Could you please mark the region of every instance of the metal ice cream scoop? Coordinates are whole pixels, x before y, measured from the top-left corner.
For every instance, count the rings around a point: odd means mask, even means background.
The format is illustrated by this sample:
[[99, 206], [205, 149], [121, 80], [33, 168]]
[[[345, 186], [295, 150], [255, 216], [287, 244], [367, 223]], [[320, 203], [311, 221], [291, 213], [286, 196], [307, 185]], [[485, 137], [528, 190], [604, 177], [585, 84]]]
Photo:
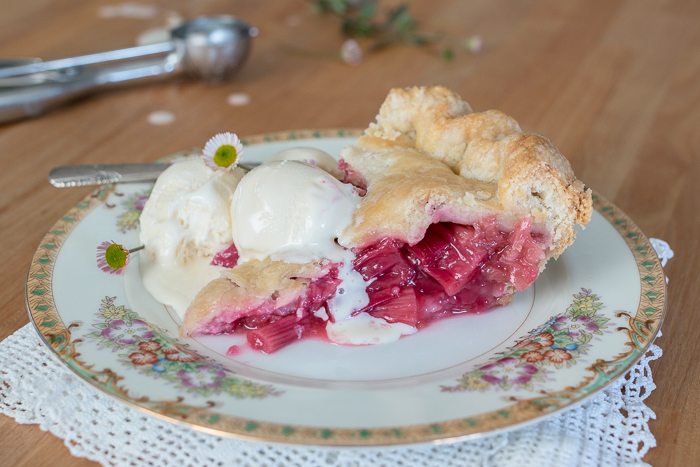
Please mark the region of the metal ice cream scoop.
[[243, 65], [250, 48], [250, 38], [257, 36], [257, 29], [232, 16], [199, 17], [170, 30], [171, 40], [167, 42], [43, 62], [38, 59], [0, 59], [0, 123], [27, 117], [33, 117], [103, 86], [142, 78], [183, 73], [211, 83], [223, 82], [233, 77]]

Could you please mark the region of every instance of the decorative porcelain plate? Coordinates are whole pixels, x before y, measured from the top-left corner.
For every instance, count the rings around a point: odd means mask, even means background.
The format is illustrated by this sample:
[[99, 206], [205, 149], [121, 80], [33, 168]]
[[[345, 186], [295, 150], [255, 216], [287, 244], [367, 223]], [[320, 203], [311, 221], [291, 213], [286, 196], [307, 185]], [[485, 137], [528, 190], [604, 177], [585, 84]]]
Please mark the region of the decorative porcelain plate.
[[[249, 349], [240, 335], [181, 338], [178, 334], [179, 317], [157, 301], [142, 287], [136, 254], [121, 276], [103, 273], [96, 267], [96, 247], [107, 239], [132, 248], [139, 245], [138, 219], [152, 183], [104, 186], [69, 210], [48, 232], [34, 255], [29, 271], [26, 291], [29, 313], [39, 333], [64, 364], [94, 387], [142, 411], [207, 432], [262, 441], [335, 446], [370, 446], [455, 441], [535, 421], [578, 403], [622, 375], [641, 357], [656, 335], [664, 315], [665, 281], [660, 262], [646, 237], [622, 211], [596, 194], [592, 221], [560, 259], [550, 262], [532, 288], [517, 295], [512, 304], [477, 315], [463, 315], [436, 322], [413, 336], [382, 346], [346, 347], [313, 340], [300, 341], [269, 356]], [[308, 145], [335, 154], [361, 134], [356, 130], [332, 130], [265, 135], [246, 139], [246, 157], [261, 161], [283, 149]], [[228, 348], [239, 343], [242, 350], [232, 358], [225, 355]]]

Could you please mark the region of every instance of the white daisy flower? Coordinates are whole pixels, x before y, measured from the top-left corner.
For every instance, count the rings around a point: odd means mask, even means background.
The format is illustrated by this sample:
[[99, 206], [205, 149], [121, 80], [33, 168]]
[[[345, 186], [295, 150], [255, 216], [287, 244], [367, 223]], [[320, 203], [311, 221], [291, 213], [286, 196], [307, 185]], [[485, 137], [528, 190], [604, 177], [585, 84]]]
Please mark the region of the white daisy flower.
[[354, 66], [359, 65], [362, 60], [363, 53], [361, 48], [356, 40], [352, 39], [347, 39], [342, 45], [340, 53], [343, 61], [348, 64]]
[[218, 134], [211, 138], [206, 144], [204, 148], [203, 155], [204, 160], [208, 167], [214, 170], [233, 170], [238, 164], [243, 147], [237, 135], [229, 132]]

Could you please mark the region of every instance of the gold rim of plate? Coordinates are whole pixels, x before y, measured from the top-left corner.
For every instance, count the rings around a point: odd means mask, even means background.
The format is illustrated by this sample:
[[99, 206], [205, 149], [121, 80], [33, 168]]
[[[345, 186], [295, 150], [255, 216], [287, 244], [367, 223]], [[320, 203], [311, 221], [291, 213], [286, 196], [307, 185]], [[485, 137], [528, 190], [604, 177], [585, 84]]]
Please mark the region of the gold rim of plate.
[[[30, 318], [40, 336], [65, 365], [88, 383], [136, 409], [172, 423], [184, 424], [194, 429], [217, 435], [256, 441], [324, 446], [381, 446], [452, 442], [491, 434], [512, 429], [578, 403], [602, 389], [629, 370], [648, 349], [660, 329], [666, 310], [666, 284], [660, 261], [646, 236], [622, 210], [599, 194], [593, 193], [593, 206], [615, 229], [625, 242], [636, 262], [640, 277], [641, 290], [639, 306], [634, 315], [616, 311], [616, 316], [627, 319], [628, 327], [616, 329], [626, 332], [628, 349], [609, 361], [599, 360], [586, 368], [587, 376], [576, 386], [530, 398], [510, 398], [512, 404], [499, 410], [467, 418], [454, 419], [437, 423], [377, 428], [355, 428], [313, 427], [277, 424], [232, 416], [217, 412], [215, 403], [211, 401], [200, 407], [183, 404], [181, 396], [174, 400], [153, 400], [131, 396], [128, 389], [120, 385], [121, 376], [110, 369], [97, 369], [82, 360], [74, 345], [80, 341], [71, 335], [71, 325], [65, 326], [54, 306], [52, 287], [53, 265], [62, 244], [70, 233], [92, 209], [103, 203], [114, 189], [114, 185], [105, 185], [86, 197], [58, 220], [43, 238], [31, 261], [26, 284], [26, 300]], [[256, 135], [242, 139], [244, 146], [269, 142], [340, 137], [359, 137], [363, 131], [358, 129], [333, 129], [329, 130], [302, 130]]]

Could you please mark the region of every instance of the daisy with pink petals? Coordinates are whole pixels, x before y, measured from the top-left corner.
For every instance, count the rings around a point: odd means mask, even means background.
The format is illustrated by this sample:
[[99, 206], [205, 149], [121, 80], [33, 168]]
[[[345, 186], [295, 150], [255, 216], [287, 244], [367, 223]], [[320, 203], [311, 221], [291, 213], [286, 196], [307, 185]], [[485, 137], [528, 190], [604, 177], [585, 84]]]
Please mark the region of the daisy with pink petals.
[[97, 248], [97, 266], [103, 271], [112, 274], [121, 274], [126, 266], [129, 262], [130, 253], [143, 249], [143, 246], [130, 250], [128, 250], [123, 246], [111, 241], [104, 241]]
[[112, 241], [105, 241], [100, 244], [97, 249], [97, 266], [103, 271], [112, 274], [121, 274], [126, 266], [129, 262], [129, 251], [121, 245], [117, 244]]

